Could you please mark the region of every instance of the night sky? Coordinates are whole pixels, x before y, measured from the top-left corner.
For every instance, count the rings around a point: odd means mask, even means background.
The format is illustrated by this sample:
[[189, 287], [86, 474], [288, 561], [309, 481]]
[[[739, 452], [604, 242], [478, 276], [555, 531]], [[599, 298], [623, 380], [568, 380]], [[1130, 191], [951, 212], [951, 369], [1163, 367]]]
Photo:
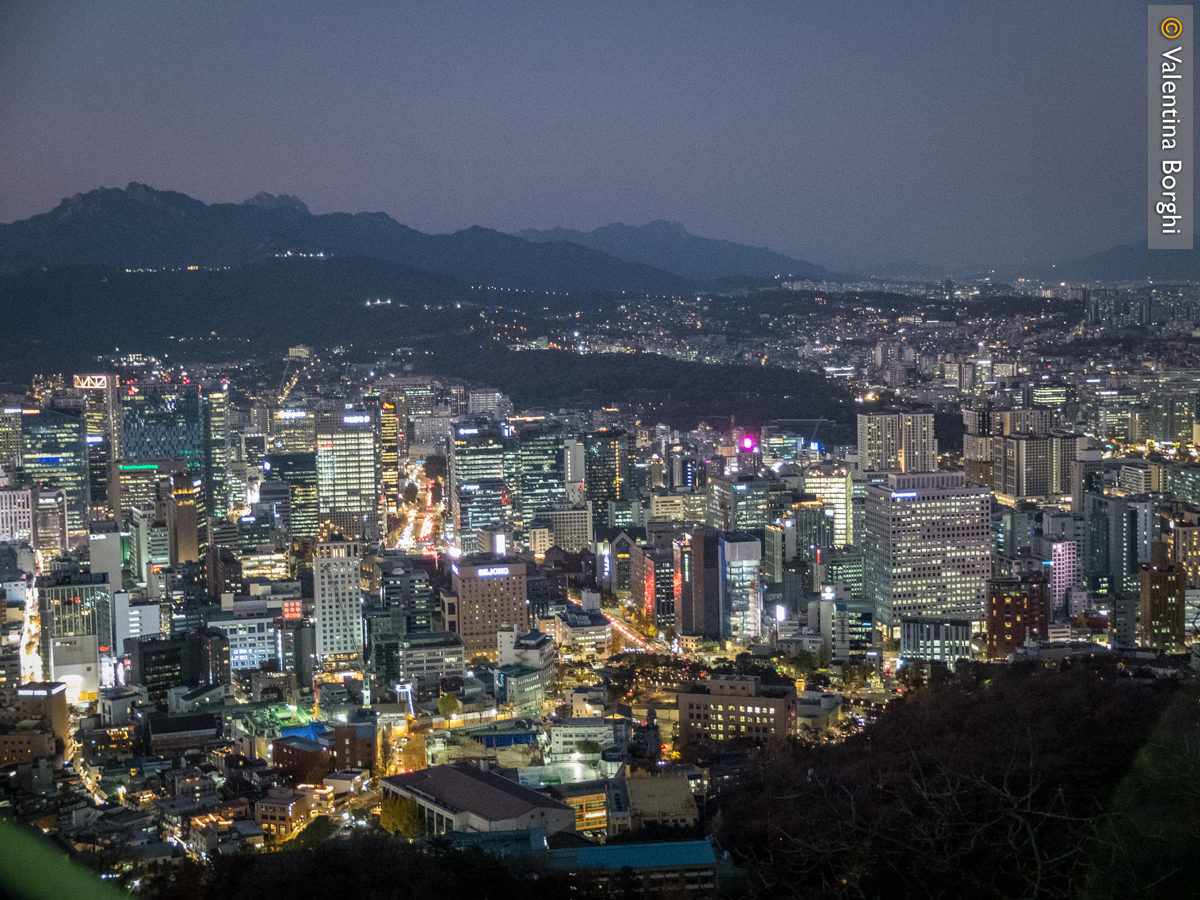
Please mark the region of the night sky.
[[239, 201], [262, 190], [299, 195], [314, 212], [381, 210], [420, 230], [442, 232], [479, 224], [505, 230], [675, 219], [697, 234], [757, 244], [837, 268], [905, 258], [951, 266], [1053, 262], [1145, 237], [1146, 5], [1132, 2], [1030, 3], [447, 3], [26, 3], [0, 2], [0, 222], [45, 212], [73, 193], [139, 181], [213, 202]]

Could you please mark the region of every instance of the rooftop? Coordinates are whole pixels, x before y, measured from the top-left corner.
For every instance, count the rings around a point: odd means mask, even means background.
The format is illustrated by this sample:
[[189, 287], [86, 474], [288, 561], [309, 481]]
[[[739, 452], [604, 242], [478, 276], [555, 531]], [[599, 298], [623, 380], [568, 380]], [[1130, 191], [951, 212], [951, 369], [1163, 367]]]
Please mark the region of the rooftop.
[[712, 845], [707, 840], [596, 846], [567, 848], [547, 851], [548, 861], [552, 867], [562, 869], [594, 869], [617, 870], [624, 868], [638, 869], [692, 866], [716, 866], [716, 854]]
[[570, 810], [565, 804], [489, 772], [482, 771], [469, 764], [459, 763], [432, 767], [424, 770], [387, 777], [382, 781], [405, 792], [421, 796], [438, 805], [454, 811], [466, 811], [492, 821], [515, 818], [537, 808]]

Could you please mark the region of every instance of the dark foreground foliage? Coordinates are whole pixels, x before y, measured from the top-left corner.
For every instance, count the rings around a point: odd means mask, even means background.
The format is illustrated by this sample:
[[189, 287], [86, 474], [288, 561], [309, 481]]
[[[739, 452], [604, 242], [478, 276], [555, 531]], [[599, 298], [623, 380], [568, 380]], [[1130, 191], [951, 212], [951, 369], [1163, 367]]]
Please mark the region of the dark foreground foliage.
[[426, 900], [433, 898], [482, 900], [522, 898], [550, 900], [572, 896], [563, 876], [512, 867], [480, 852], [455, 850], [435, 844], [422, 846], [377, 832], [326, 841], [304, 848], [215, 858], [207, 867], [189, 862], [173, 873], [155, 880], [141, 895], [156, 900], [251, 900], [327, 898], [354, 900]]
[[1180, 898], [1200, 895], [1194, 864], [1200, 853], [1200, 693], [1194, 684], [1171, 684], [1131, 678], [1111, 664], [1001, 670], [975, 665], [955, 683], [923, 689], [892, 705], [876, 724], [842, 745], [778, 750], [759, 761], [754, 778], [724, 797], [716, 828], [723, 843], [743, 865], [735, 894], [742, 897], [869, 898]]

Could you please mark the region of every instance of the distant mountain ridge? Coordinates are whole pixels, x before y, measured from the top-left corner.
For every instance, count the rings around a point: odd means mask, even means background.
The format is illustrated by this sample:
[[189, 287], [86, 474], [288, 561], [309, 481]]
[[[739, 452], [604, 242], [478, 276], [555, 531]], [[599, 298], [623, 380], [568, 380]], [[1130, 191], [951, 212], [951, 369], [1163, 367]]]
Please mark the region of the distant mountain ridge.
[[1073, 281], [1144, 281], [1148, 279], [1158, 281], [1200, 281], [1200, 250], [1148, 250], [1145, 241], [1135, 243], [1120, 245], [1047, 269], [1046, 275]]
[[614, 223], [587, 232], [563, 228], [539, 231], [530, 229], [517, 233], [517, 237], [536, 242], [568, 241], [634, 263], [642, 263], [686, 278], [702, 281], [733, 277], [773, 278], [777, 276], [807, 278], [830, 278], [834, 273], [816, 264], [784, 255], [766, 248], [740, 244], [725, 240], [705, 238], [690, 234], [680, 223], [657, 219], [641, 227]]
[[122, 189], [102, 188], [65, 199], [52, 211], [0, 227], [0, 274], [35, 268], [92, 265], [132, 268], [220, 267], [245, 264], [288, 252], [375, 258], [450, 277], [466, 285], [485, 284], [514, 289], [562, 292], [605, 291], [640, 293], [687, 293], [697, 288], [692, 280], [639, 263], [631, 263], [572, 242], [537, 243], [477, 226], [446, 235], [426, 234], [399, 223], [384, 213], [338, 213], [313, 215], [299, 198], [261, 193], [240, 204], [207, 204], [182, 193], [158, 190], [135, 182]]

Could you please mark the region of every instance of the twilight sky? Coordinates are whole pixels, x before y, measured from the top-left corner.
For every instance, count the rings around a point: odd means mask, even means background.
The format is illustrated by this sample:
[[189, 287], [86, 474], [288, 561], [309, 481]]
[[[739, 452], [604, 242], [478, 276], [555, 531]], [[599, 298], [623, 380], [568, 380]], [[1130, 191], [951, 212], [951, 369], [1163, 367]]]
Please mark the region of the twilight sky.
[[3, 2], [0, 6], [0, 222], [48, 211], [66, 195], [135, 180], [211, 202], [239, 201], [262, 190], [299, 195], [314, 212], [381, 210], [420, 230], [442, 232], [478, 224], [506, 230], [673, 219], [697, 234], [757, 244], [837, 268], [907, 258], [953, 266], [1062, 260], [1145, 237], [1146, 5], [1125, 0], [1076, 2], [750, 3], [287, 2]]

